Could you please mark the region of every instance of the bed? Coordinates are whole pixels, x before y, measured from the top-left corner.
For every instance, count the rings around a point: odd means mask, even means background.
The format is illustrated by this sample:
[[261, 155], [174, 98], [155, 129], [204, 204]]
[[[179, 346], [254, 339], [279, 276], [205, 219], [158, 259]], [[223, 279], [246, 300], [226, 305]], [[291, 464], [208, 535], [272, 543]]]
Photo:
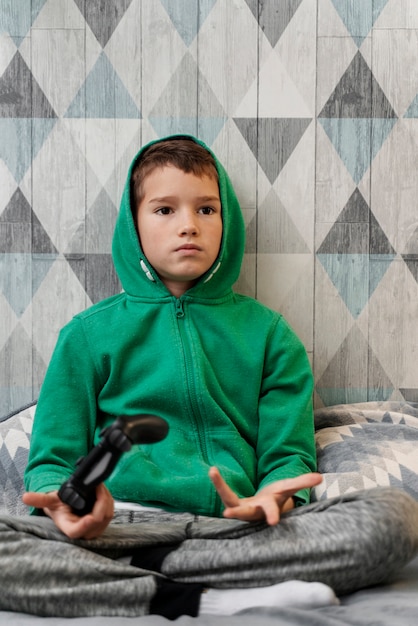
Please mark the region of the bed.
[[[323, 483], [312, 491], [312, 500], [319, 500], [352, 491], [390, 485], [404, 490], [418, 500], [418, 404], [390, 401], [342, 405], [315, 410], [315, 421], [319, 471], [324, 475]], [[295, 625], [299, 626], [378, 625], [415, 626], [418, 622], [418, 555], [395, 579], [382, 586], [366, 589], [340, 598], [342, 604], [312, 610], [292, 609], [268, 610], [260, 609], [246, 611], [232, 617], [216, 617], [206, 616], [195, 618], [184, 616], [175, 621], [180, 626], [199, 624], [206, 626], [254, 626], [268, 626]], [[23, 488], [23, 474], [26, 463], [35, 408], [34, 403], [0, 419], [0, 512], [16, 515], [26, 515], [26, 508], [20, 499]], [[133, 618], [112, 617], [66, 618], [52, 617], [48, 618], [0, 611], [0, 623], [12, 626], [34, 626], [43, 623], [53, 626], [59, 626], [70, 623], [75, 626], [137, 626], [163, 626], [170, 623], [167, 619], [156, 615]]]

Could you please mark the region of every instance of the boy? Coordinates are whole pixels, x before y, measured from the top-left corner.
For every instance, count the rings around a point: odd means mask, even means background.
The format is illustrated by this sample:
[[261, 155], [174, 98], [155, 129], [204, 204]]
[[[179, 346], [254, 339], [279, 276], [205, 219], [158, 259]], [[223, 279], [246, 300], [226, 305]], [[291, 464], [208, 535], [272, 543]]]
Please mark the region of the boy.
[[[27, 470], [25, 502], [53, 520], [38, 518], [5, 521], [5, 530], [13, 535], [13, 551], [0, 540], [0, 562], [8, 567], [8, 582], [26, 572], [26, 593], [12, 585], [0, 607], [46, 615], [140, 615], [150, 611], [174, 618], [182, 614], [229, 614], [254, 606], [319, 606], [337, 601], [331, 586], [340, 594], [381, 581], [412, 557], [418, 543], [417, 525], [407, 523], [406, 511], [418, 521], [418, 505], [405, 495], [388, 489], [308, 506], [310, 488], [317, 484], [312, 409], [312, 376], [304, 348], [281, 316], [253, 300], [231, 291], [239, 273], [246, 238], [241, 212], [227, 174], [207, 147], [191, 137], [178, 136], [149, 144], [138, 154], [129, 171], [114, 237], [113, 258], [125, 292], [82, 312], [62, 330], [39, 398]], [[72, 472], [77, 459], [89, 452], [100, 432], [117, 416], [151, 412], [168, 420], [169, 436], [159, 444], [135, 446], [122, 458], [106, 486], [100, 484], [93, 513], [79, 518], [58, 499], [57, 490]], [[40, 567], [45, 578], [35, 576]]]

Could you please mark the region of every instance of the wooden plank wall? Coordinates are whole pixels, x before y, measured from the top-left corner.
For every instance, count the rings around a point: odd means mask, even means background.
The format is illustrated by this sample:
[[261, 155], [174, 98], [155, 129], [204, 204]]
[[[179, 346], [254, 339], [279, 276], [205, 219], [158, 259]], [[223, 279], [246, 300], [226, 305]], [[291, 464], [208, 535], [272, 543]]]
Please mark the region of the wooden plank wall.
[[387, 399], [417, 401], [418, 301], [417, 153], [418, 145], [418, 3], [414, 0], [65, 0], [0, 1], [0, 416], [36, 398], [60, 328], [77, 312], [120, 289], [110, 256], [111, 237], [127, 168], [138, 147], [152, 138], [180, 131], [198, 135], [213, 148], [229, 172], [241, 202], [247, 226], [247, 249], [237, 289], [284, 313], [302, 339], [310, 356], [316, 380], [315, 405]]

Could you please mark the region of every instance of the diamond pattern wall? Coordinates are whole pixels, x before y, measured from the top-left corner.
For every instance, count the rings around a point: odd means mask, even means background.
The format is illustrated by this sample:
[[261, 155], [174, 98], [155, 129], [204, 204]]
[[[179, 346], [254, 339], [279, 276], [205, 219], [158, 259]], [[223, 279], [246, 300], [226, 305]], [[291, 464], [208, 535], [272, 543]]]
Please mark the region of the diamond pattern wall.
[[282, 0], [44, 0], [0, 1], [0, 416], [36, 399], [60, 327], [77, 312], [121, 289], [110, 256], [111, 237], [128, 163], [141, 144], [171, 132], [192, 132], [210, 144], [228, 169], [239, 195], [247, 227], [247, 248], [238, 289], [283, 312], [302, 339], [310, 355], [316, 380], [316, 406], [355, 401], [418, 399], [418, 221], [416, 208], [418, 151], [418, 3], [407, 0]]

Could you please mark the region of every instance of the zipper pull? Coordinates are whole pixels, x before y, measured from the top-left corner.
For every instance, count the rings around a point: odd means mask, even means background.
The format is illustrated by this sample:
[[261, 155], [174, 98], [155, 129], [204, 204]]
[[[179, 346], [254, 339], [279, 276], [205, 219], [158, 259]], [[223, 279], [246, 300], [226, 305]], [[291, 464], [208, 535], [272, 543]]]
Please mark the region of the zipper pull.
[[179, 318], [183, 318], [185, 315], [183, 307], [183, 301], [179, 299], [177, 299], [176, 302], [176, 317]]

